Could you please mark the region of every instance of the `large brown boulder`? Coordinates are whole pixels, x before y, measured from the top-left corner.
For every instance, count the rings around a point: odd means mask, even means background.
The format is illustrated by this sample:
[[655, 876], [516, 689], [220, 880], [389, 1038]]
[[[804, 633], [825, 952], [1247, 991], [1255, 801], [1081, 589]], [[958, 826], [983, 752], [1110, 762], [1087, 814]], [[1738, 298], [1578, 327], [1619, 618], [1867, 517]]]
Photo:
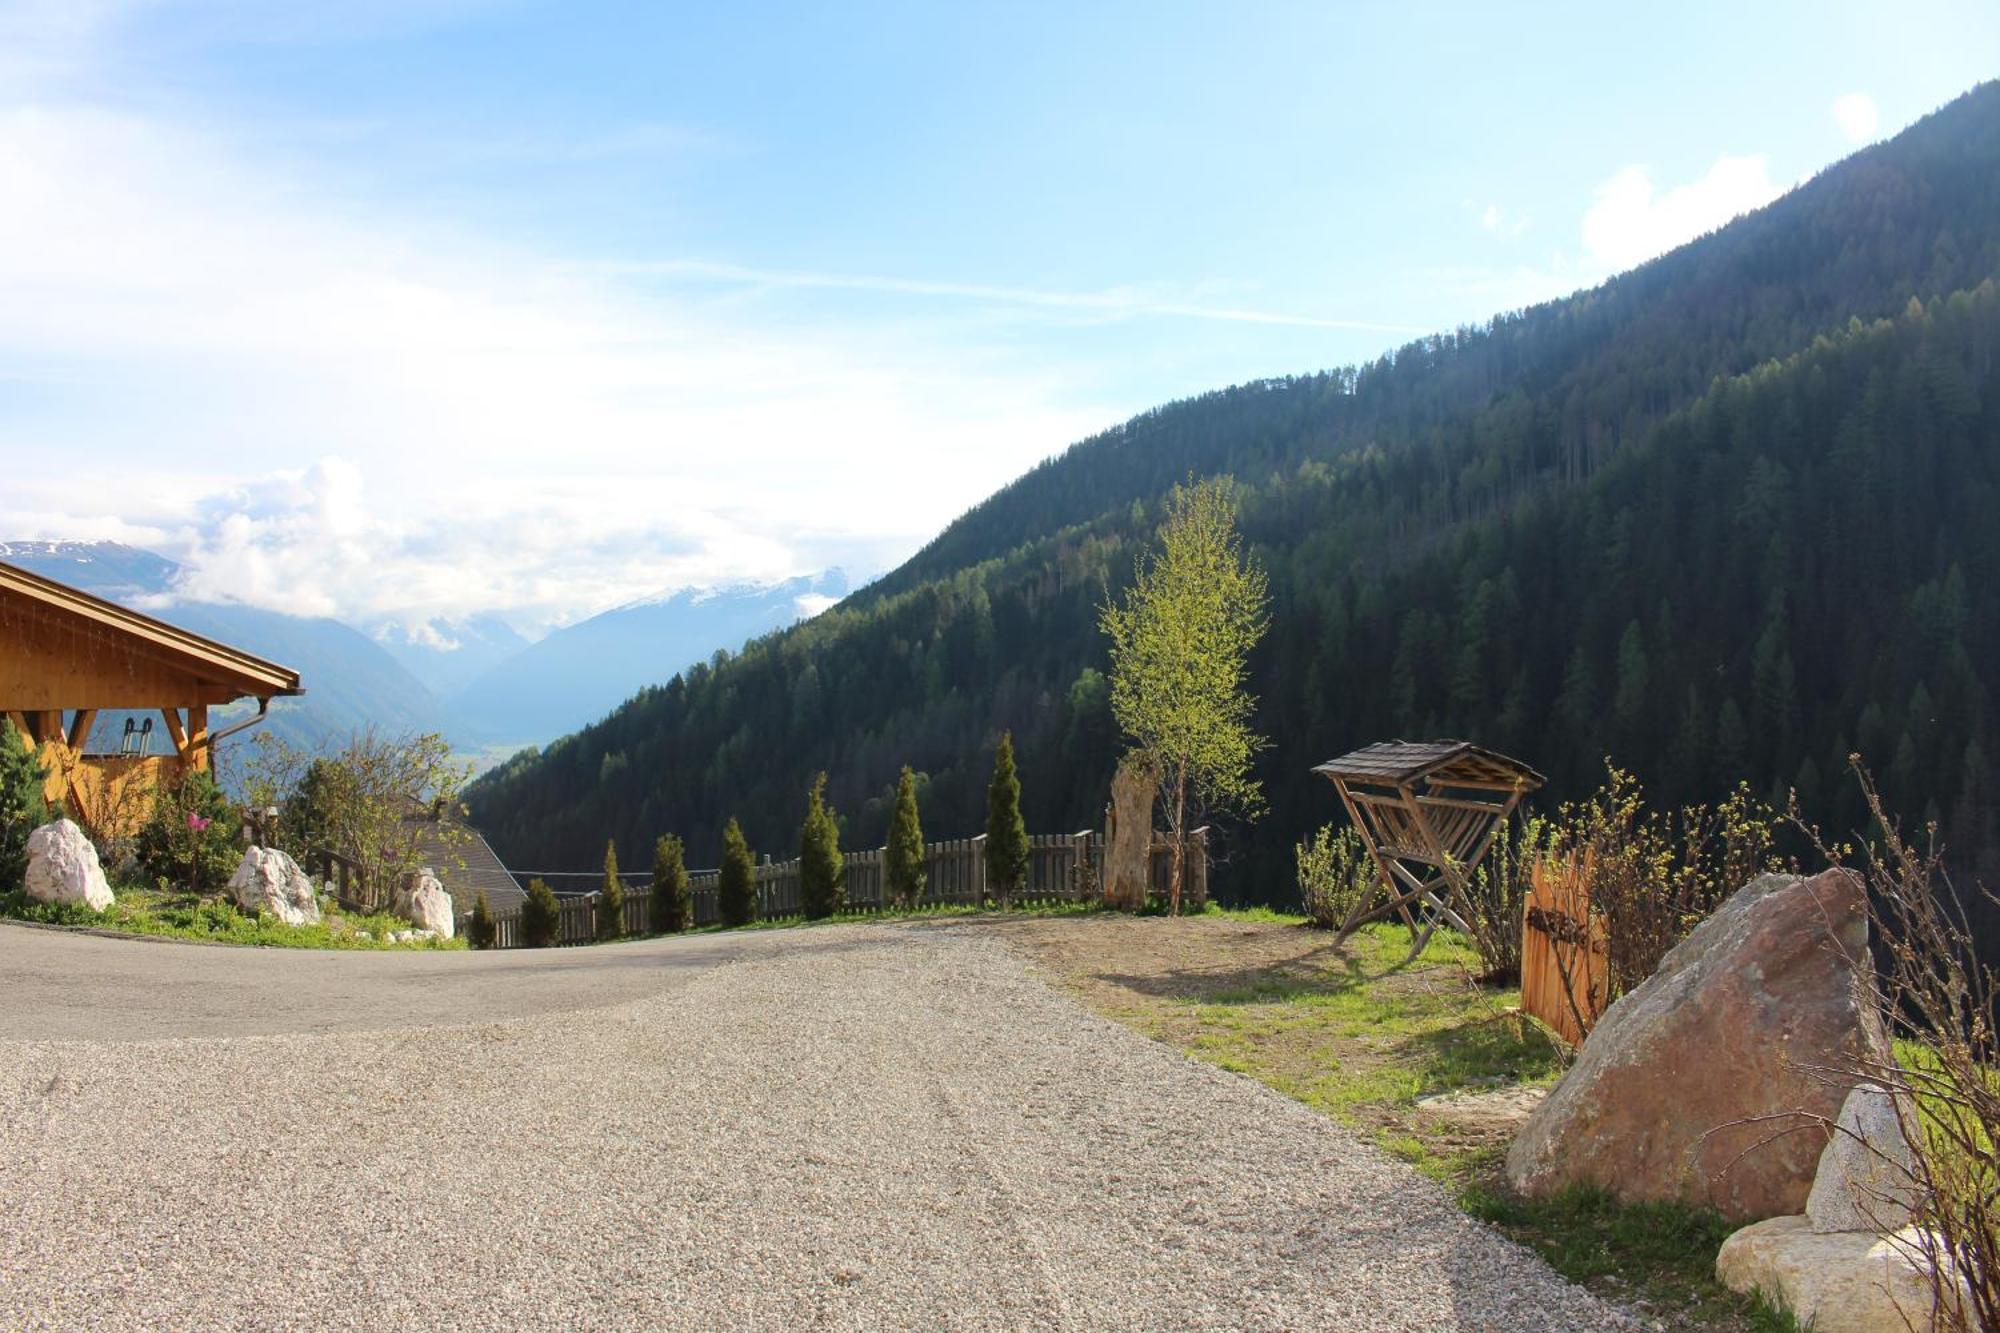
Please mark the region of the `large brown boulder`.
[[1577, 1181], [1599, 1184], [1627, 1201], [1675, 1201], [1711, 1206], [1735, 1220], [1803, 1213], [1829, 1131], [1863, 1062], [1887, 1059], [1887, 1044], [1873, 1009], [1863, 885], [1848, 871], [1829, 871], [1813, 878], [1766, 874], [1743, 888], [1667, 955], [1656, 974], [1612, 1005], [1584, 1043], [1571, 1070], [1526, 1124], [1507, 1154], [1507, 1178], [1523, 1194], [1545, 1195]]

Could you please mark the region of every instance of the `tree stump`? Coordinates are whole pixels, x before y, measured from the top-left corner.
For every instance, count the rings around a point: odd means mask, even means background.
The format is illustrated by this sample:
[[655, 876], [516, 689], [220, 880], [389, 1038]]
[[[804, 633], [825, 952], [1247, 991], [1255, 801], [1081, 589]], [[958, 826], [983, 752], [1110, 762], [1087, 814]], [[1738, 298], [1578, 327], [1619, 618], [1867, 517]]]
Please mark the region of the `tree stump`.
[[1121, 763], [1112, 782], [1109, 826], [1107, 830], [1104, 890], [1106, 905], [1122, 910], [1137, 911], [1144, 907], [1149, 887], [1151, 846], [1153, 839], [1152, 814], [1158, 780], [1148, 768], [1129, 759]]

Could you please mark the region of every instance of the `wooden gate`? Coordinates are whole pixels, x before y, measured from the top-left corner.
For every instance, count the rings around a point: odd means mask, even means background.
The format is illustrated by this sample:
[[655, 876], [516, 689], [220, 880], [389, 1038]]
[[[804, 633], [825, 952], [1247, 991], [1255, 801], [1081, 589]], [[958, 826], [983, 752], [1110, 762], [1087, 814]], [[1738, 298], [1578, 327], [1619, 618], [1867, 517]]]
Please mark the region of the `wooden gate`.
[[1521, 991], [1523, 1011], [1547, 1025], [1573, 1047], [1581, 1044], [1608, 1005], [1609, 973], [1607, 940], [1603, 920], [1591, 912], [1588, 860], [1543, 860], [1533, 867], [1531, 889], [1524, 912]]

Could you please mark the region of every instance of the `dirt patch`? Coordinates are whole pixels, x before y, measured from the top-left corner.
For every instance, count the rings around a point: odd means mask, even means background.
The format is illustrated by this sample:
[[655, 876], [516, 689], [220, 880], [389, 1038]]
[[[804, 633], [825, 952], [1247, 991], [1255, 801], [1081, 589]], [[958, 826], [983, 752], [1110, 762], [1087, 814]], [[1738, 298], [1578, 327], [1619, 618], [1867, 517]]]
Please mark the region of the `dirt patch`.
[[1202, 1001], [1287, 977], [1305, 981], [1330, 975], [1341, 967], [1329, 934], [1277, 922], [1242, 922], [1203, 917], [1146, 918], [1106, 914], [1086, 916], [1037, 918], [996, 916], [981, 923], [1070, 989], [1096, 997], [1111, 1005], [1164, 999]]

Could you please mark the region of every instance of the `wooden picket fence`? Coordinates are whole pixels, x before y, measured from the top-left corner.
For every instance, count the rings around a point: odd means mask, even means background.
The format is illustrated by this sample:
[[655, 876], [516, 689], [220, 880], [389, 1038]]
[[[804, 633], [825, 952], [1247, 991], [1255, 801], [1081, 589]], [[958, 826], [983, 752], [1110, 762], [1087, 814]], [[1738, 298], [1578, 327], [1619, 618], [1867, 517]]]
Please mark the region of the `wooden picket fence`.
[[1591, 909], [1588, 861], [1546, 860], [1533, 867], [1531, 888], [1524, 912], [1521, 991], [1523, 1011], [1547, 1025], [1572, 1046], [1580, 1045], [1609, 1004], [1609, 960], [1605, 924]]
[[[919, 906], [1029, 907], [1093, 901], [1099, 898], [1105, 844], [1101, 832], [1090, 830], [1069, 834], [1031, 835], [1025, 885], [1005, 902], [988, 891], [984, 836], [926, 844], [925, 852], [926, 886]], [[883, 911], [895, 905], [887, 900], [885, 848], [845, 853], [843, 860], [848, 912]], [[755, 866], [758, 920], [786, 919], [803, 915], [798, 860]], [[595, 939], [598, 891], [564, 894], [559, 891], [560, 915], [556, 944], [583, 944]], [[622, 874], [626, 896], [623, 908], [624, 934], [633, 936], [654, 933], [649, 873]], [[1184, 907], [1198, 911], [1207, 899], [1207, 828], [1190, 836], [1183, 892]], [[707, 869], [690, 874], [693, 922], [697, 927], [719, 924], [718, 870]], [[518, 907], [494, 916], [496, 949], [524, 946]], [[1170, 877], [1171, 845], [1156, 841], [1149, 869], [1154, 894], [1165, 896]]]

